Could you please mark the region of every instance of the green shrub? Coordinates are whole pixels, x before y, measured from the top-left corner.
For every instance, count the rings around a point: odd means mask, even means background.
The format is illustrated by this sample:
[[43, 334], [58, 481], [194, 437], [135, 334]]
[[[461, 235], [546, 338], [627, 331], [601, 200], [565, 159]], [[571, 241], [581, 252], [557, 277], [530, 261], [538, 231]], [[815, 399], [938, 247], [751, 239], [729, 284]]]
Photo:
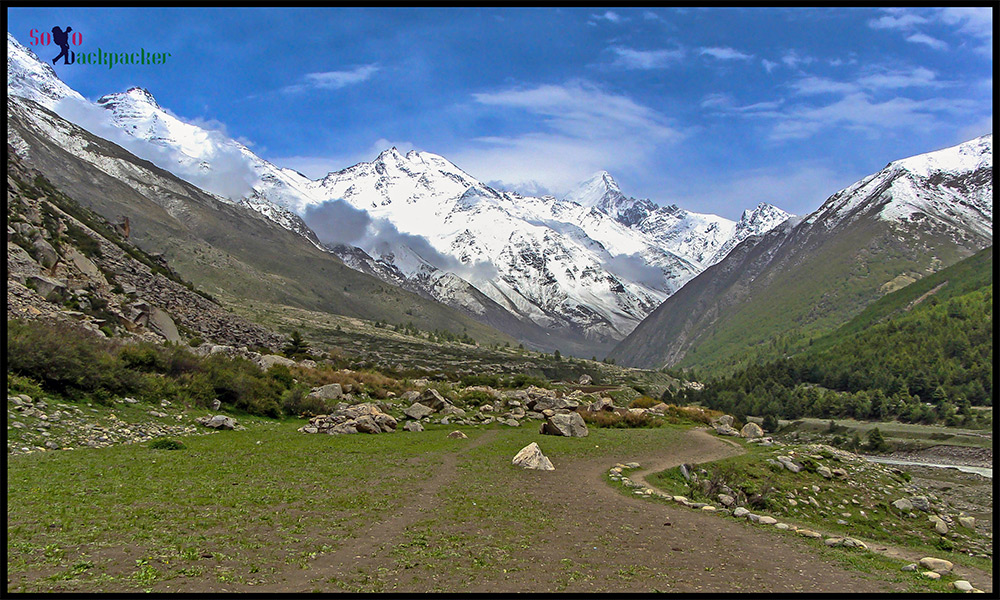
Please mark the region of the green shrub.
[[647, 408], [647, 409], [659, 404], [659, 401], [651, 397], [647, 396], [640, 396], [630, 402], [628, 406], [631, 408]]
[[463, 391], [458, 399], [468, 405], [472, 405], [479, 406], [484, 404], [491, 403], [494, 399], [492, 395], [484, 391], [479, 390]]
[[152, 449], [173, 450], [181, 450], [186, 448], [180, 441], [160, 438], [151, 442], [149, 447]]
[[330, 413], [330, 407], [326, 401], [313, 397], [308, 396], [310, 388], [303, 385], [298, 385], [283, 392], [281, 399], [282, 409], [285, 414], [293, 416], [304, 416], [308, 417]]

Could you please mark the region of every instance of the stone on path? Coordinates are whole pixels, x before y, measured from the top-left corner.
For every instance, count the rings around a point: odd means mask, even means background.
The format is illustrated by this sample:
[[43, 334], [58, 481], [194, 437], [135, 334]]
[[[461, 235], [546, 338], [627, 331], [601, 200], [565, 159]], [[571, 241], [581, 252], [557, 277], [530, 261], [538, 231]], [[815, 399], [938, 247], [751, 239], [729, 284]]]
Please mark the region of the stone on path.
[[925, 557], [920, 559], [919, 564], [922, 567], [936, 572], [943, 573], [949, 572], [954, 566], [952, 562], [942, 559], [931, 557]]
[[777, 523], [777, 521], [775, 518], [768, 516], [761, 516], [758, 522], [762, 524], [769, 525], [773, 525]]
[[738, 507], [732, 512], [733, 516], [738, 517], [743, 517], [750, 513], [750, 511], [744, 507]]
[[449, 433], [447, 437], [453, 439], [467, 439], [468, 436], [462, 432], [457, 430], [454, 431], [450, 433]]
[[545, 470], [555, 470], [551, 462], [541, 451], [537, 443], [533, 442], [520, 450], [512, 460], [513, 464], [526, 469]]

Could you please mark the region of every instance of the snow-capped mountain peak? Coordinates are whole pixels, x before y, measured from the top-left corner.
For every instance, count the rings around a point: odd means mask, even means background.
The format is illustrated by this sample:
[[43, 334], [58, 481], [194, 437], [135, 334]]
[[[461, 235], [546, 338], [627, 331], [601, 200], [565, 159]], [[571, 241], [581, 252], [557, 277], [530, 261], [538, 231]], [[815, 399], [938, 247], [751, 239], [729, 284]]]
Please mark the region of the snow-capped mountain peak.
[[60, 80], [52, 67], [46, 62], [40, 59], [34, 52], [22, 45], [8, 32], [8, 94], [28, 98], [52, 110], [61, 99], [68, 97], [83, 101], [83, 97]]
[[598, 207], [603, 204], [607, 204], [609, 200], [616, 199], [622, 195], [619, 185], [607, 171], [599, 171], [583, 182], [565, 196], [564, 199], [588, 207]]
[[992, 186], [981, 184], [992, 178], [992, 133], [951, 147], [894, 161], [878, 172], [833, 195], [816, 211], [806, 219], [806, 223], [822, 223], [828, 229], [853, 221], [868, 213], [884, 221], [906, 224], [929, 219], [986, 236], [992, 236], [992, 217], [993, 207]]

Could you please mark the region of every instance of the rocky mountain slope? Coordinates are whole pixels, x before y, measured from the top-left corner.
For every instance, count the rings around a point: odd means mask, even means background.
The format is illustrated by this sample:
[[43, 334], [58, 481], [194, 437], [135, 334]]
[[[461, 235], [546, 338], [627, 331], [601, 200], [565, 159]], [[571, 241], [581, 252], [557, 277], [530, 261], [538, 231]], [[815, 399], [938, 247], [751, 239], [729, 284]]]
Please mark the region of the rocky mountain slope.
[[422, 330], [440, 329], [468, 335], [483, 342], [514, 342], [512, 338], [440, 304], [402, 290], [347, 267], [341, 260], [301, 235], [288, 230], [247, 207], [222, 200], [127, 152], [122, 147], [93, 135], [30, 100], [11, 96], [8, 100], [8, 143], [24, 164], [39, 171], [69, 197], [115, 223], [129, 218], [132, 241], [147, 252], [162, 254], [181, 275], [210, 294], [240, 302], [268, 302], [393, 323], [412, 322]]
[[279, 347], [284, 341], [284, 337], [226, 311], [211, 298], [197, 292], [169, 267], [162, 257], [147, 254], [129, 241], [130, 227], [126, 224], [115, 226], [58, 191], [38, 172], [25, 166], [15, 152], [8, 148], [7, 173], [7, 318], [62, 320], [75, 321], [103, 336], [122, 336], [172, 342], [195, 339], [239, 347]]
[[992, 244], [992, 135], [988, 135], [947, 149], [892, 162], [880, 171], [831, 196], [818, 210], [803, 219], [789, 221], [761, 236], [751, 237], [661, 305], [609, 355], [622, 363], [647, 367], [679, 365], [720, 368], [731, 364], [750, 346], [749, 354], [773, 358], [808, 343], [809, 338], [847, 321], [875, 299], [972, 254]]

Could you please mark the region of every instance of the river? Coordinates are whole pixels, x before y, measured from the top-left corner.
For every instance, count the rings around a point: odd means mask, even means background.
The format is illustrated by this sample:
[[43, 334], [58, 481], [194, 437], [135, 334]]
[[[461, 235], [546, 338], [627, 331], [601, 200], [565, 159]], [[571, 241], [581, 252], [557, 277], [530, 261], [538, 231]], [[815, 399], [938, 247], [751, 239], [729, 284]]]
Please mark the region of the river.
[[992, 468], [963, 465], [955, 465], [925, 462], [912, 461], [888, 458], [864, 455], [864, 458], [872, 462], [894, 465], [907, 466], [916, 466], [957, 469], [962, 472], [978, 474], [992, 479]]

